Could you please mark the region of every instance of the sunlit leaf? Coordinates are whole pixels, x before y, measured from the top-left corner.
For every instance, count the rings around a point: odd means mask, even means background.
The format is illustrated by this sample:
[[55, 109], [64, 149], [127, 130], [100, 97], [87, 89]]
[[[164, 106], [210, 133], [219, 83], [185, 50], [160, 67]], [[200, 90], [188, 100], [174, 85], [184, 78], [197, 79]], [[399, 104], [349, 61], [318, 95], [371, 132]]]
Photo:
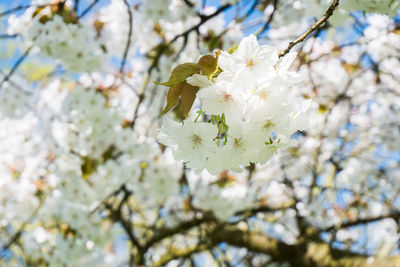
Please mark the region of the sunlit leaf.
[[218, 54], [217, 52], [216, 57], [214, 57], [211, 55], [206, 55], [200, 58], [198, 65], [200, 67], [202, 74], [208, 77], [211, 77], [217, 72], [218, 68], [218, 60], [219, 52]]
[[168, 94], [167, 97], [167, 104], [161, 114], [162, 115], [166, 113], [178, 103], [178, 100], [182, 93], [183, 87], [184, 87], [184, 83], [180, 83], [176, 85], [169, 88]]
[[188, 77], [194, 74], [200, 70], [198, 64], [192, 63], [185, 63], [179, 65], [173, 70], [169, 79], [167, 82], [161, 83], [155, 82], [156, 84], [161, 85], [168, 86], [168, 87], [176, 85], [181, 82], [185, 81], [187, 77]]
[[187, 117], [195, 100], [197, 91], [199, 90], [199, 87], [193, 86], [185, 82], [184, 83], [184, 84], [181, 97], [182, 107], [182, 112], [184, 117]]

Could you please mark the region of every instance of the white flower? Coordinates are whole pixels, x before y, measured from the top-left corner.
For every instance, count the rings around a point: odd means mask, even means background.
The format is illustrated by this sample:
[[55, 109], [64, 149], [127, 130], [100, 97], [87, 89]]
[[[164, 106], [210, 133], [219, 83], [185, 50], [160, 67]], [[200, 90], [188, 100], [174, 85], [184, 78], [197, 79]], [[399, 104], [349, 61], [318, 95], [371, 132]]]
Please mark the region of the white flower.
[[269, 144], [264, 142], [264, 146], [260, 147], [255, 158], [255, 162], [259, 163], [264, 164], [269, 160], [276, 154], [281, 150], [294, 146], [298, 144], [297, 140], [288, 139], [290, 140], [281, 140], [279, 139]]
[[266, 45], [260, 46], [259, 45], [255, 36], [251, 35], [242, 40], [237, 49], [232, 55], [222, 51], [219, 58], [219, 65], [225, 72], [235, 73], [235, 82], [237, 86], [247, 91], [252, 91], [262, 79], [266, 79], [275, 72], [274, 67], [277, 60], [277, 50], [272, 47]]
[[63, 41], [65, 40], [66, 41], [70, 40], [69, 35], [70, 34], [69, 27], [64, 21], [62, 17], [57, 15], [52, 18], [53, 19], [42, 26], [43, 36], [46, 36], [47, 41], [50, 42], [54, 42], [54, 41], [58, 43]]
[[197, 86], [201, 88], [210, 86], [213, 84], [206, 76], [199, 74], [194, 74], [186, 79], [187, 83], [188, 83], [193, 86]]
[[20, 118], [24, 116], [29, 110], [31, 103], [33, 99], [31, 94], [27, 92], [23, 92], [21, 88], [16, 87], [12, 87], [11, 84], [6, 83], [0, 90], [0, 115], [5, 117], [16, 118]]
[[300, 82], [302, 78], [301, 74], [294, 72], [288, 71], [288, 70], [297, 56], [297, 52], [291, 52], [287, 54], [278, 62], [277, 73], [277, 75], [272, 79], [279, 79], [279, 80], [282, 84], [286, 84], [288, 85]]
[[208, 114], [215, 115], [220, 115], [224, 113], [228, 123], [233, 120], [240, 119], [244, 103], [243, 97], [240, 92], [233, 83], [221, 81], [213, 85], [205, 88], [201, 89], [197, 94], [202, 103], [202, 110]]
[[225, 187], [221, 187], [217, 184], [199, 184], [196, 188], [194, 194], [193, 204], [201, 208], [211, 210], [218, 218], [222, 220], [226, 220], [236, 212], [242, 210], [244, 210], [250, 206], [251, 200], [248, 194], [247, 187], [246, 185], [241, 184], [234, 182], [234, 184]]
[[182, 125], [171, 120], [167, 119], [167, 122], [161, 130], [158, 136], [158, 140], [162, 143], [168, 145], [173, 145], [173, 153], [176, 159], [179, 159], [187, 162], [187, 166], [201, 171], [204, 167], [206, 162], [215, 151], [217, 147], [213, 139], [216, 137], [218, 132], [217, 127], [209, 123], [201, 122], [196, 123], [187, 118]]

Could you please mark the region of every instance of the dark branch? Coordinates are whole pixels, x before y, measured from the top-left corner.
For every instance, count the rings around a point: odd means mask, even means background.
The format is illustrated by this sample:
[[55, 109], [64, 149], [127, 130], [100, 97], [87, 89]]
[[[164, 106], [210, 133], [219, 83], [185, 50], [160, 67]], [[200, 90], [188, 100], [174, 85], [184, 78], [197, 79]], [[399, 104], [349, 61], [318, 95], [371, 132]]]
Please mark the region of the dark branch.
[[79, 0], [75, 0], [73, 9], [77, 15], [79, 3]]
[[374, 217], [366, 218], [362, 219], [358, 219], [353, 221], [346, 222], [339, 225], [335, 225], [321, 230], [321, 232], [325, 232], [330, 231], [337, 229], [350, 227], [359, 225], [366, 224], [373, 222], [379, 221], [384, 219], [391, 218], [395, 220], [396, 222], [400, 220], [400, 212], [395, 212], [390, 214]]
[[129, 28], [127, 41], [124, 52], [122, 60], [120, 67], [119, 72], [121, 75], [123, 72], [123, 70], [126, 63], [126, 61], [130, 47], [132, 34], [133, 27], [132, 22], [133, 17], [131, 9], [127, 0], [123, 0], [127, 10], [129, 17]]
[[40, 8], [48, 6], [56, 6], [60, 4], [58, 3], [48, 3], [50, 4], [38, 5], [22, 5], [12, 8], [1, 13], [0, 12], [0, 17], [6, 16], [13, 13], [18, 11], [27, 9], [31, 7], [35, 7]]
[[194, 7], [194, 4], [188, 0], [183, 0], [187, 6], [191, 8]]
[[322, 17], [314, 24], [302, 35], [296, 39], [296, 40], [289, 43], [288, 47], [279, 54], [279, 57], [282, 57], [288, 53], [289, 53], [292, 48], [297, 44], [303, 41], [315, 30], [325, 23], [333, 14], [335, 10], [339, 4], [339, 0], [334, 0], [327, 10], [326, 11], [323, 17]]
[[15, 34], [10, 35], [8, 34], [0, 34], [0, 39], [10, 39], [15, 38], [19, 35]]
[[197, 24], [187, 30], [181, 34], [178, 35], [173, 38], [169, 43], [169, 44], [173, 43], [178, 39], [187, 35], [193, 31], [198, 30], [200, 27], [202, 25], [207, 21], [223, 12], [224, 11], [232, 5], [229, 4], [225, 4], [227, 5], [222, 6], [217, 10], [213, 13], [207, 16], [201, 16], [201, 21]]
[[273, 6], [273, 10], [271, 14], [270, 14], [268, 19], [260, 30], [257, 34], [257, 36], [259, 36], [265, 32], [268, 28], [274, 17], [274, 15], [277, 9], [278, 0], [274, 0]]
[[1, 88], [1, 87], [4, 83], [5, 82], [9, 80], [14, 73], [22, 63], [28, 55], [32, 47], [29, 47], [18, 59], [15, 63], [13, 67], [11, 69], [8, 74], [6, 74], [2, 81], [0, 83], [0, 90]]
[[77, 17], [79, 19], [83, 17], [100, 1], [101, 0], [95, 0]]

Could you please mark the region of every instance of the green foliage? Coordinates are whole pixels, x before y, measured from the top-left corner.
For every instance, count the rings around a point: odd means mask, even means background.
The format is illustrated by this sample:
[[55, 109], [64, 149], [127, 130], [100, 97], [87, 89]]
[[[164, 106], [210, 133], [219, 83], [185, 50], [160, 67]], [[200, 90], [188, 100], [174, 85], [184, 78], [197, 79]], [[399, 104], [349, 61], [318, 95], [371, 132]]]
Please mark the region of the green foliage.
[[200, 73], [206, 76], [210, 79], [218, 72], [218, 57], [221, 51], [218, 51], [215, 57], [211, 55], [206, 55], [200, 58], [198, 63], [187, 63], [181, 64], [174, 68], [172, 72], [168, 81], [163, 83], [153, 82], [158, 85], [163, 85], [169, 87], [169, 90], [167, 96], [167, 103], [164, 109], [160, 115], [161, 116], [163, 115], [173, 108], [181, 101], [181, 113], [182, 113], [180, 117], [185, 118], [187, 117], [196, 98], [196, 94], [200, 88], [199, 87], [190, 85], [186, 81], [187, 78], [195, 74], [199, 74]]
[[153, 82], [158, 85], [162, 85], [167, 86], [169, 87], [178, 85], [179, 83], [183, 82], [190, 76], [191, 76], [197, 72], [197, 74], [200, 70], [198, 64], [192, 63], [183, 63], [185, 64], [181, 64], [174, 68], [168, 81], [163, 83]]

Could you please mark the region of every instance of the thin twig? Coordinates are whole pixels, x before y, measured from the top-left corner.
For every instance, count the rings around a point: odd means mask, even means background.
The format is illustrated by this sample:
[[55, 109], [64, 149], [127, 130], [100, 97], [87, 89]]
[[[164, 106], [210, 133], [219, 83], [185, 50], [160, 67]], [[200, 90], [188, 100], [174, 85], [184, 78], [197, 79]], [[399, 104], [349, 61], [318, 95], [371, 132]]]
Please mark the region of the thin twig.
[[23, 233], [24, 231], [24, 229], [27, 225], [38, 213], [40, 209], [44, 203], [46, 199], [46, 196], [39, 204], [32, 213], [26, 221], [22, 224], [17, 232], [8, 240], [6, 244], [1, 247], [0, 248], [0, 253], [1, 253], [9, 249], [13, 244], [17, 242]]
[[[133, 228], [131, 227], [131, 223], [130, 221], [125, 219], [121, 212], [121, 210], [114, 210], [110, 204], [106, 203], [105, 202], [105, 207], [111, 212], [110, 217], [114, 222], [119, 222], [122, 227], [128, 236], [133, 245], [135, 245], [138, 250], [140, 250], [141, 246], [134, 234]], [[126, 199], [125, 197], [123, 201], [127, 200]]]
[[95, 0], [77, 17], [79, 19], [86, 15], [100, 0]]
[[8, 34], [0, 34], [0, 39], [10, 39], [15, 38], [19, 35], [15, 34], [10, 34], [12, 35]]
[[79, 0], [75, 0], [74, 7], [73, 8], [75, 12], [76, 15], [78, 11]]
[[27, 9], [33, 6], [34, 5], [22, 5], [15, 7], [5, 11], [1, 13], [0, 12], [0, 17], [5, 16], [18, 11], [21, 10]]
[[200, 26], [204, 24], [205, 22], [221, 13], [231, 6], [230, 4], [226, 4], [226, 5], [220, 7], [218, 10], [211, 14], [207, 16], [202, 16], [200, 22], [192, 27], [181, 34], [175, 36], [169, 43], [170, 44], [175, 42], [179, 38], [189, 34], [191, 32], [200, 28]]
[[134, 112], [134, 116], [130, 124], [130, 128], [133, 129], [134, 129], [137, 117], [138, 117], [138, 114], [139, 108], [142, 102], [144, 101], [145, 97], [145, 90], [149, 82], [151, 73], [151, 69], [150, 68], [146, 76], [146, 77], [143, 82], [140, 92], [138, 102], [135, 108]]
[[259, 31], [256, 35], [258, 36], [265, 32], [269, 26], [272, 21], [274, 17], [274, 15], [277, 9], [278, 0], [274, 0], [273, 6], [273, 10], [271, 14], [270, 14], [268, 19], [265, 23], [264, 25]]
[[287, 48], [281, 52], [280, 51], [279, 57], [282, 57], [288, 53], [295, 45], [303, 41], [315, 30], [327, 21], [333, 14], [335, 10], [339, 4], [339, 0], [334, 0], [327, 10], [326, 11], [323, 17], [322, 17], [303, 34], [294, 41], [290, 42]]
[[1, 87], [4, 83], [5, 82], [9, 80], [13, 74], [18, 68], [22, 63], [28, 55], [29, 53], [32, 48], [32, 46], [27, 49], [26, 50], [15, 63], [11, 70], [8, 72], [0, 83], [0, 90], [1, 88]]
[[42, 7], [51, 6], [59, 5], [59, 3], [48, 3], [50, 4], [34, 5], [23, 5], [17, 6], [8, 10], [4, 11], [5, 12], [0, 13], [0, 17], [8, 15], [18, 11], [27, 9], [31, 7], [44, 8]]
[[127, 0], [123, 0], [123, 1], [126, 6], [129, 17], [129, 26], [128, 37], [122, 60], [119, 71], [119, 74], [122, 74], [123, 72], [124, 67], [126, 63], [126, 61], [130, 47], [132, 34], [133, 27], [132, 22], [132, 17], [133, 17], [131, 9]]
[[191, 8], [195, 6], [194, 5], [191, 1], [187, 0], [183, 0], [187, 6]]

